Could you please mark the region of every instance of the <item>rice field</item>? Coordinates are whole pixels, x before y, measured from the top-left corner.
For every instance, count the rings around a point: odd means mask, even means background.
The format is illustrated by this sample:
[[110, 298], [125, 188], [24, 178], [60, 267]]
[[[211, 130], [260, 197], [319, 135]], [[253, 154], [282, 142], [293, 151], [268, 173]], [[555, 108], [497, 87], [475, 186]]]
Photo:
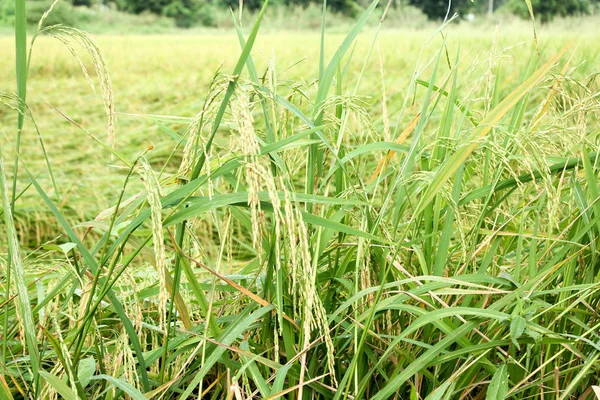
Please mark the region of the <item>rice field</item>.
[[0, 235], [1, 353], [0, 398], [5, 399], [349, 399], [595, 399], [600, 388], [600, 335], [599, 190], [600, 36], [593, 19], [538, 27], [536, 40], [530, 25], [513, 23], [498, 27], [454, 25], [422, 30], [381, 29], [375, 24], [362, 26], [369, 10], [349, 33], [260, 31], [260, 23], [237, 30], [185, 35], [93, 36], [63, 27], [45, 28], [29, 53], [22, 34], [0, 37], [0, 93], [2, 228]]

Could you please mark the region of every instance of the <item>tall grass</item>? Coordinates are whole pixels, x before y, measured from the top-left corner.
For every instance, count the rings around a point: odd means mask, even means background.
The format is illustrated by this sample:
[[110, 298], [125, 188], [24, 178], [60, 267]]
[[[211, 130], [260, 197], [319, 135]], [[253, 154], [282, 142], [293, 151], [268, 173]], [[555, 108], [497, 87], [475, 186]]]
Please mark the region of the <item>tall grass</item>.
[[[267, 2], [250, 28], [233, 16], [241, 54], [231, 71], [219, 70], [186, 129], [179, 129], [182, 118], [147, 116], [173, 142], [167, 156], [152, 159], [153, 147], [135, 151], [122, 149], [114, 122], [115, 106], [109, 69], [100, 49], [85, 32], [58, 26], [38, 29], [27, 52], [25, 1], [17, 1], [17, 94], [2, 93], [1, 106], [18, 116], [6, 144], [15, 163], [11, 172], [0, 162], [0, 184], [8, 257], [2, 260], [2, 398], [130, 399], [165, 398], [490, 399], [519, 398], [593, 399], [600, 371], [598, 236], [600, 232], [598, 122], [600, 107], [597, 74], [581, 78], [573, 61], [576, 46], [568, 42], [532, 50], [528, 60], [507, 77], [502, 50], [497, 42], [480, 63], [466, 66], [461, 50], [452, 51], [443, 25], [431, 36], [444, 38], [433, 58], [422, 52], [412, 72], [387, 65], [378, 45], [379, 24], [370, 34], [366, 52], [356, 52], [356, 41], [377, 7], [373, 1], [333, 52], [323, 27], [315, 76], [297, 82], [281, 81], [281, 68], [274, 58], [260, 71], [253, 52]], [[62, 168], [44, 148], [45, 137], [28, 105], [27, 81], [38, 35], [55, 36], [72, 53], [91, 82], [98, 81], [107, 118], [107, 138], [95, 134], [60, 109], [54, 109], [103, 149], [121, 184], [111, 188], [113, 204], [91, 221], [72, 222], [66, 178], [58, 179], [53, 171]], [[38, 248], [20, 248], [17, 232], [27, 232], [14, 217], [33, 191], [60, 236]], [[360, 85], [370, 62], [378, 62], [383, 85], [399, 73], [412, 76], [401, 106], [378, 87], [369, 87], [381, 114], [370, 114]], [[20, 141], [30, 132], [36, 133], [47, 165], [41, 169], [21, 150]], [[89, 72], [80, 50], [90, 54], [97, 77]], [[96, 180], [108, 179], [99, 171], [87, 170]], [[360, 66], [358, 76], [348, 73], [354, 63]]]

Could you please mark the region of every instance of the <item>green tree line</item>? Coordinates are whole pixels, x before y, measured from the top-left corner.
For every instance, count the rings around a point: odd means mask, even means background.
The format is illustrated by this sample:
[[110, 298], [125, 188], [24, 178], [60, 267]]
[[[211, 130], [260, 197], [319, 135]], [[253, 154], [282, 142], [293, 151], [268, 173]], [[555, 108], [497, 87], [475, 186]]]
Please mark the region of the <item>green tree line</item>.
[[[189, 27], [195, 25], [210, 25], [212, 14], [219, 8], [226, 9], [239, 7], [240, 0], [63, 0], [64, 3], [69, 3], [74, 6], [89, 7], [105, 6], [114, 7], [124, 12], [135, 14], [150, 13], [173, 18], [179, 27]], [[438, 20], [457, 13], [461, 14], [470, 13], [492, 13], [496, 10], [502, 8], [524, 18], [529, 18], [529, 10], [524, 0], [393, 0], [392, 6], [397, 8], [408, 5], [418, 8], [429, 18], [433, 20]], [[543, 22], [549, 21], [556, 16], [565, 16], [577, 14], [586, 14], [598, 10], [599, 0], [531, 0], [537, 18]], [[332, 11], [352, 17], [357, 15], [359, 11], [368, 5], [369, 0], [327, 0], [327, 7]], [[322, 0], [270, 0], [273, 6], [296, 6], [305, 7], [311, 4], [322, 4]], [[260, 8], [264, 0], [243, 0], [244, 8], [251, 10], [256, 10]], [[48, 0], [41, 0], [28, 2], [34, 7], [45, 10], [52, 1]], [[0, 0], [5, 2], [5, 8], [10, 6], [11, 0]], [[382, 0], [380, 6], [384, 8], [386, 1]], [[2, 8], [0, 4], [0, 21], [2, 18]]]

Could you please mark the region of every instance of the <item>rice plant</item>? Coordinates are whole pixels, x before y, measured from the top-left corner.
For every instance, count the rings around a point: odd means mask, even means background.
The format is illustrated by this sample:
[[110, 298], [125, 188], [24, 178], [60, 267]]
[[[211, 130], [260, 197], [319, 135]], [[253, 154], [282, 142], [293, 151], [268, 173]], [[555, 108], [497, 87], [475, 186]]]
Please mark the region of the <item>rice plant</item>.
[[[431, 35], [410, 69], [389, 65], [380, 44], [385, 12], [378, 25], [362, 33], [378, 4], [374, 0], [334, 49], [327, 36], [325, 11], [317, 59], [303, 79], [289, 80], [276, 56], [263, 63], [254, 49], [268, 0], [250, 28], [233, 16], [240, 56], [232, 68], [219, 68], [199, 98], [193, 116], [139, 115], [162, 134], [169, 146], [122, 146], [117, 90], [113, 86], [109, 63], [92, 37], [74, 28], [40, 25], [27, 46], [26, 1], [16, 0], [16, 95], [2, 87], [0, 117], [15, 124], [5, 127], [0, 173], [4, 230], [0, 243], [2, 347], [0, 394], [1, 399], [261, 399], [526, 399], [531, 398], [594, 399], [600, 388], [600, 271], [596, 248], [600, 231], [600, 190], [598, 185], [600, 89], [594, 63], [578, 63], [577, 40], [535, 41], [513, 66], [499, 37], [485, 54], [469, 62], [460, 47], [453, 44], [451, 19]], [[27, 92], [38, 43], [46, 36], [59, 39], [100, 99], [104, 134], [78, 121], [83, 118], [51, 104], [46, 106], [102, 152], [111, 172], [86, 170], [84, 174], [108, 186], [110, 205], [89, 219], [72, 197], [74, 182], [45, 144], [48, 140]], [[398, 93], [386, 85], [399, 74], [409, 83]], [[33, 142], [44, 162], [40, 163], [27, 151]]]

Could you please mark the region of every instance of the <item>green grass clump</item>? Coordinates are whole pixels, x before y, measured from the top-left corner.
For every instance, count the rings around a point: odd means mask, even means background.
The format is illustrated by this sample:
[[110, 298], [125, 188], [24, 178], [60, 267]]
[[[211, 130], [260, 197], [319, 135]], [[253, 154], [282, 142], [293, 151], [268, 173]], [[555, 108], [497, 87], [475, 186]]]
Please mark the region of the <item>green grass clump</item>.
[[[0, 70], [16, 73], [16, 95], [6, 86], [0, 94], [0, 117], [4, 133], [0, 161], [3, 231], [0, 237], [1, 349], [0, 398], [131, 399], [161, 398], [478, 399], [528, 398], [593, 399], [600, 372], [600, 272], [597, 256], [600, 214], [598, 175], [599, 96], [596, 32], [571, 42], [571, 33], [538, 32], [539, 42], [520, 32], [488, 34], [476, 39], [462, 27], [444, 26], [433, 33], [365, 30], [377, 3], [372, 4], [345, 36], [307, 35], [259, 36], [265, 8], [245, 30], [234, 18], [235, 36], [94, 38], [74, 28], [41, 25], [27, 45], [25, 1], [16, 0], [16, 51], [9, 61], [0, 60]], [[223, 52], [239, 55], [220, 66]]]

